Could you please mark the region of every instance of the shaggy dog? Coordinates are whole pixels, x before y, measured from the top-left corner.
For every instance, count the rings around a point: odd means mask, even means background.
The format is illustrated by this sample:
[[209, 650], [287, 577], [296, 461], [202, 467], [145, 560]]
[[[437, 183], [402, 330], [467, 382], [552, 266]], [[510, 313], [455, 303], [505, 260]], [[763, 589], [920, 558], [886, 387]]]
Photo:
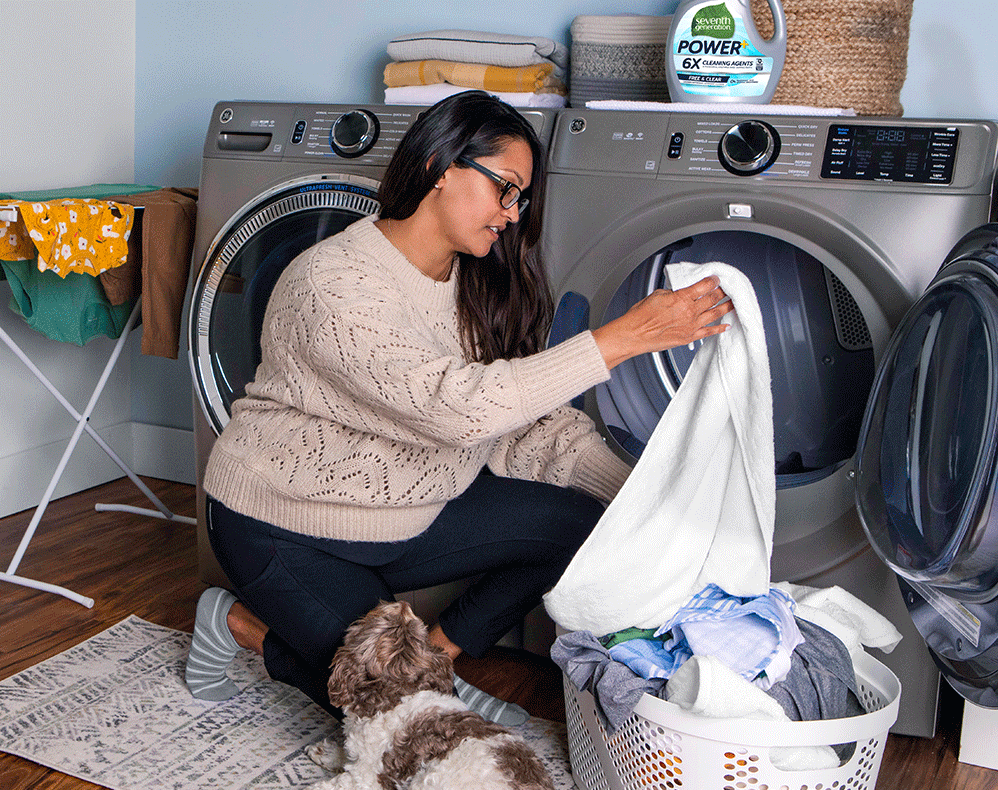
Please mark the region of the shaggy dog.
[[333, 777], [313, 785], [312, 790], [396, 790], [400, 788], [444, 790], [554, 790], [552, 781], [540, 760], [520, 737], [472, 712], [453, 693], [453, 667], [448, 655], [428, 642], [426, 627], [405, 602], [382, 603], [348, 629], [343, 644], [334, 655], [329, 682], [330, 702], [344, 709], [345, 748], [326, 741], [309, 750], [310, 756], [326, 768], [343, 770]]

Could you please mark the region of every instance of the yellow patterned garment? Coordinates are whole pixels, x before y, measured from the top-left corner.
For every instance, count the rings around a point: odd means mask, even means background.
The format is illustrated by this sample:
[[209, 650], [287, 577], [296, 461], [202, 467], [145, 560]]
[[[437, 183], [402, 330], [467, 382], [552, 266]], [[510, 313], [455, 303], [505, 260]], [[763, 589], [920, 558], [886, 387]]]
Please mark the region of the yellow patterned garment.
[[[127, 243], [134, 221], [134, 207], [126, 204], [94, 199], [64, 199], [50, 202], [13, 201], [9, 210], [3, 214], [0, 223], [0, 260], [25, 260], [37, 257], [39, 271], [51, 270], [64, 279], [70, 271], [96, 276], [106, 270], [123, 264], [127, 257]], [[17, 217], [9, 216], [15, 210]]]
[[387, 87], [399, 87], [445, 83], [470, 88], [475, 88], [498, 92], [533, 92], [543, 90], [554, 92], [565, 88], [564, 84], [551, 74], [555, 65], [548, 63], [517, 67], [507, 67], [437, 60], [393, 62], [387, 64], [384, 71], [384, 82]]
[[28, 235], [28, 231], [21, 220], [18, 210], [17, 201], [0, 210], [0, 260], [12, 261], [32, 259], [38, 254]]

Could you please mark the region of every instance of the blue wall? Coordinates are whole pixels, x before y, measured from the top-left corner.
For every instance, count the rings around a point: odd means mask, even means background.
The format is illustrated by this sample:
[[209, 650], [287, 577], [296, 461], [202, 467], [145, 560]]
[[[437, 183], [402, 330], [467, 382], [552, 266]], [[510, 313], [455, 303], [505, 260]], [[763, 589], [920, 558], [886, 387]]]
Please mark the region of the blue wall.
[[[197, 185], [203, 137], [212, 106], [222, 100], [315, 101], [337, 103], [380, 103], [383, 99], [382, 75], [387, 41], [401, 33], [452, 28], [539, 35], [570, 45], [569, 28], [574, 17], [585, 14], [671, 14], [679, 0], [469, 0], [438, 6], [422, 0], [350, 4], [329, 0], [300, 0], [294, 3], [224, 0], [136, 0], [135, 181], [176, 186]], [[994, 0], [914, 0], [908, 63], [908, 77], [901, 95], [907, 116], [998, 118], [998, 60], [994, 57], [992, 40], [998, 21]], [[960, 19], [975, 19], [982, 24], [955, 24]]]
[[382, 103], [386, 43], [397, 35], [418, 31], [453, 28], [545, 36], [568, 45], [570, 23], [578, 14], [669, 14], [679, 0], [634, 0], [613, 2], [554, 0], [543, 2], [468, 0], [445, 7], [432, 5], [423, 0], [399, 0], [389, 3], [346, 4], [327, 0], [302, 0], [296, 2], [136, 0], [136, 77], [135, 182], [177, 186], [197, 186], [201, 151], [211, 109], [219, 100], [308, 101], [343, 103]]

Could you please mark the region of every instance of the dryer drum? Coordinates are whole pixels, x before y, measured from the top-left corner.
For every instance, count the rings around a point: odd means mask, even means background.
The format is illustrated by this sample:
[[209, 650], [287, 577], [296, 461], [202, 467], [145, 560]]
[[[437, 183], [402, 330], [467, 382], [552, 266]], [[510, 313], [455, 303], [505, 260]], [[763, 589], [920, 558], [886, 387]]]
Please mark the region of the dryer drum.
[[[758, 295], [766, 331], [772, 378], [777, 485], [782, 488], [805, 485], [830, 475], [853, 456], [867, 398], [874, 379], [875, 365], [871, 333], [855, 300], [837, 276], [811, 255], [788, 242], [760, 233], [740, 231], [715, 231], [697, 235], [666, 246], [637, 266], [612, 296], [602, 321], [611, 321], [656, 288], [669, 286], [666, 269], [669, 263], [683, 261], [702, 263], [718, 260], [730, 262], [748, 275]], [[615, 368], [610, 381], [596, 388], [597, 407], [606, 429], [623, 449], [637, 459], [692, 362], [696, 349], [682, 347], [663, 353], [634, 358]], [[558, 324], [563, 337], [569, 334]]]
[[239, 213], [220, 233], [208, 253], [195, 286], [192, 303], [191, 344], [197, 394], [216, 434], [227, 422], [232, 402], [243, 395], [247, 383], [251, 381], [260, 362], [260, 338], [267, 303], [274, 285], [288, 263], [309, 247], [347, 227], [361, 217], [379, 212], [375, 183], [358, 184], [356, 177], [347, 183], [312, 178], [283, 188]]

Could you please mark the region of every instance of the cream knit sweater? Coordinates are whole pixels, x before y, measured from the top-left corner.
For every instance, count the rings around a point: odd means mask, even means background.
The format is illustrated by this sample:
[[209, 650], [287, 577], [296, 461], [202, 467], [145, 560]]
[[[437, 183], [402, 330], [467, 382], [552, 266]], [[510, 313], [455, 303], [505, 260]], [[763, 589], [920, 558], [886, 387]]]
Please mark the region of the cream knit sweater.
[[455, 276], [442, 283], [427, 277], [391, 245], [368, 216], [302, 254], [288, 266], [276, 284], [267, 309], [262, 337], [262, 362], [211, 453], [204, 480], [206, 491], [234, 510], [298, 533], [347, 540], [398, 541], [424, 531], [448, 501], [462, 493], [486, 464], [495, 474], [576, 487], [609, 502], [630, 471], [604, 444], [587, 416], [562, 404], [610, 375], [591, 333], [586, 332], [530, 357], [488, 364], [468, 363], [463, 356], [457, 325]]

